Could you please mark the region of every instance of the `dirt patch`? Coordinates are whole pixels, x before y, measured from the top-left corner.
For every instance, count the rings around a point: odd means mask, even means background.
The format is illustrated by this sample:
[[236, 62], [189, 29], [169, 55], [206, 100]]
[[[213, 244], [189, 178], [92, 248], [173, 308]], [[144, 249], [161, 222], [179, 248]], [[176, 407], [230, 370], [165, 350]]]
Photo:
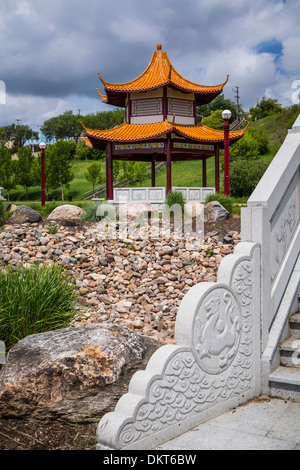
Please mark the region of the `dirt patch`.
[[80, 425], [69, 426], [64, 423], [52, 422], [54, 423], [32, 423], [26, 420], [8, 419], [0, 419], [0, 450], [95, 450], [96, 446], [96, 424]]
[[231, 232], [236, 232], [240, 233], [241, 223], [241, 221], [239, 217], [232, 217], [232, 218], [225, 220], [217, 222], [211, 223], [206, 222], [204, 226], [204, 230], [205, 234], [206, 235], [210, 233], [216, 232], [215, 236], [218, 236], [223, 237], [227, 235]]

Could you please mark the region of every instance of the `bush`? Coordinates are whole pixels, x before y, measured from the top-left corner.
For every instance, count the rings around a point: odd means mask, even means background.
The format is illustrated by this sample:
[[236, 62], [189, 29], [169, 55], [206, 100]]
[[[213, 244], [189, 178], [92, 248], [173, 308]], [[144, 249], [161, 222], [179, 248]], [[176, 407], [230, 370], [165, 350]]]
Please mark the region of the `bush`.
[[170, 207], [176, 204], [177, 204], [181, 207], [182, 211], [184, 211], [185, 199], [181, 191], [172, 191], [168, 193], [165, 203]]
[[88, 203], [84, 209], [86, 211], [81, 215], [80, 219], [83, 221], [88, 222], [95, 222], [100, 220], [100, 218], [101, 217], [97, 216], [97, 210], [98, 206], [95, 203], [91, 202], [89, 204]]
[[0, 204], [0, 227], [4, 225], [5, 221], [5, 212], [4, 205], [1, 201]]
[[233, 206], [232, 199], [228, 196], [223, 193], [212, 193], [214, 194], [209, 194], [205, 199], [205, 204], [206, 204], [212, 201], [218, 201], [229, 213], [231, 217], [233, 210]]
[[60, 265], [45, 266], [31, 265], [29, 268], [8, 266], [8, 269], [0, 271], [0, 338], [5, 344], [8, 350], [21, 339], [29, 335], [53, 330], [63, 328], [69, 325], [72, 320], [79, 316], [76, 308], [76, 304], [78, 297], [75, 291], [76, 287], [74, 280], [69, 276]]
[[239, 197], [250, 196], [252, 192], [253, 192], [268, 166], [268, 163], [261, 161], [250, 161], [238, 160], [231, 163], [230, 168], [230, 189], [232, 197]]

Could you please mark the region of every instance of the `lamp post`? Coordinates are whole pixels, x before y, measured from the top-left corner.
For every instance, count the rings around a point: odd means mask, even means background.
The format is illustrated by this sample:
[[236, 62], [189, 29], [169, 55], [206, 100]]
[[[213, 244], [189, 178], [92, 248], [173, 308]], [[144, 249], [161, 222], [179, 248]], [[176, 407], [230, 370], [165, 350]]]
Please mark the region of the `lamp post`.
[[39, 145], [39, 147], [41, 151], [41, 205], [44, 206], [45, 206], [45, 154], [46, 144], [43, 142], [42, 141]]
[[230, 192], [230, 188], [229, 167], [229, 120], [231, 119], [232, 115], [231, 111], [229, 110], [224, 110], [222, 113], [222, 118], [224, 121], [224, 193], [228, 196]]

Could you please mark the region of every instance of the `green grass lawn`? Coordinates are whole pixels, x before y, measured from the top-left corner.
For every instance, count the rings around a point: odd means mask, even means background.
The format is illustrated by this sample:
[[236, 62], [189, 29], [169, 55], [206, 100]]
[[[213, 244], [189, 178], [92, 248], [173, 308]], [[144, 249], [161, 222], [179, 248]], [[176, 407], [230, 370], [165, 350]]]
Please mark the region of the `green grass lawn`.
[[[73, 201], [79, 201], [83, 200], [83, 194], [88, 191], [92, 189], [92, 184], [88, 182], [85, 178], [84, 174], [88, 165], [95, 160], [75, 160], [73, 164], [73, 168], [74, 178], [70, 183], [70, 188], [64, 188], [64, 200], [68, 202], [68, 196], [71, 196]], [[21, 201], [25, 202], [25, 191], [23, 187], [17, 185], [16, 189], [10, 191], [10, 201]], [[34, 186], [30, 187], [28, 193], [29, 201], [39, 201], [41, 198], [41, 186]], [[49, 196], [52, 197], [56, 196], [58, 201], [62, 199], [60, 187], [55, 189], [49, 189]], [[105, 160], [101, 161], [102, 171], [103, 175], [105, 175]], [[2, 195], [7, 199], [7, 191], [3, 190]]]
[[[197, 160], [193, 161], [172, 162], [172, 186], [178, 186], [182, 187], [186, 186], [193, 187], [197, 187], [202, 186], [202, 161]], [[207, 186], [215, 186], [215, 180], [214, 157], [207, 159]], [[166, 186], [166, 167], [163, 167], [156, 175], [156, 187]], [[143, 187], [147, 187], [151, 186], [151, 178], [147, 178], [142, 185]], [[221, 173], [220, 178], [221, 180]]]

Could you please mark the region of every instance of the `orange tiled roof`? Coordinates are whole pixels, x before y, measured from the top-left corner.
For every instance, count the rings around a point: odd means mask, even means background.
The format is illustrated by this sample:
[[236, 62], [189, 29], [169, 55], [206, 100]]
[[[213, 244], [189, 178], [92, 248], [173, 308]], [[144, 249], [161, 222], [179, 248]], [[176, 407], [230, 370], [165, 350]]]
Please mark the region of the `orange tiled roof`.
[[[126, 122], [116, 127], [105, 130], [94, 130], [86, 128], [82, 122], [82, 124], [86, 132], [86, 137], [93, 146], [97, 143], [100, 147], [102, 141], [103, 143], [102, 147], [104, 148], [107, 142], [138, 142], [161, 137], [169, 132], [173, 132], [179, 135], [198, 142], [213, 143], [220, 143], [221, 147], [224, 140], [224, 131], [212, 129], [200, 123], [193, 125], [186, 125], [171, 123], [166, 120], [162, 122], [147, 124], [130, 124]], [[244, 129], [237, 131], [230, 131], [230, 143], [233, 143], [242, 137], [248, 125]]]
[[103, 80], [99, 72], [99, 77], [103, 84], [105, 89], [106, 95], [101, 94], [98, 88], [97, 90], [100, 96], [105, 103], [112, 104], [124, 105], [125, 101], [125, 94], [132, 92], [143, 92], [159, 88], [168, 85], [185, 92], [195, 93], [197, 104], [203, 104], [209, 102], [221, 93], [225, 84], [228, 82], [229, 74], [223, 83], [212, 86], [201, 85], [188, 80], [178, 73], [172, 65], [168, 57], [167, 52], [163, 52], [159, 43], [156, 51], [153, 52], [152, 57], [148, 66], [143, 73], [133, 80], [125, 83], [113, 84]]

